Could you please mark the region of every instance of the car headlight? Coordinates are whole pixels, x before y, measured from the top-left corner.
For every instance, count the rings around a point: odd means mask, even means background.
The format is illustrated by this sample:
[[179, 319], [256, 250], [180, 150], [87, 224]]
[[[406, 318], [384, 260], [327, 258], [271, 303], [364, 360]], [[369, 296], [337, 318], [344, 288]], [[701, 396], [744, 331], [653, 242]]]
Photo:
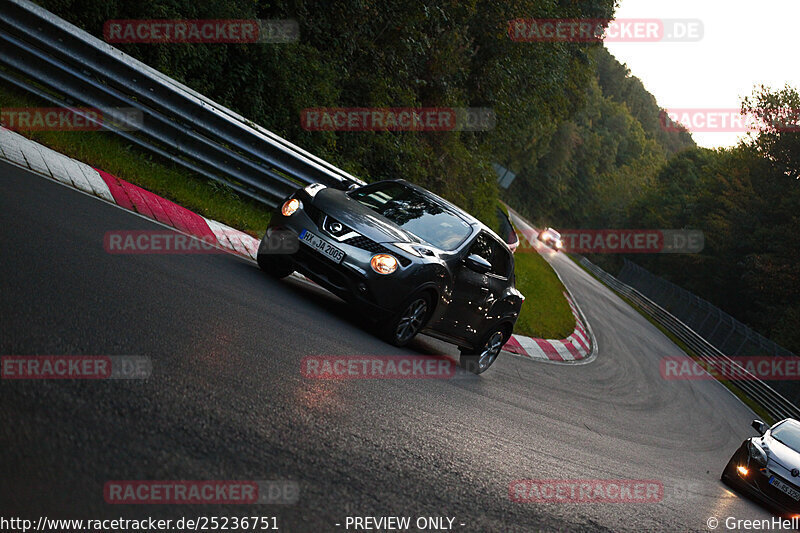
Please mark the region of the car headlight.
[[372, 269], [377, 273], [386, 275], [394, 272], [397, 268], [397, 262], [396, 258], [388, 254], [375, 254], [372, 258], [370, 262]]
[[750, 440], [748, 444], [748, 449], [750, 458], [759, 465], [763, 466], [767, 466], [768, 458], [766, 453], [764, 450], [759, 444], [752, 440]]
[[562, 242], [557, 240], [555, 244], [556, 248], [561, 248], [562, 246]]
[[302, 207], [300, 200], [293, 198], [286, 201], [283, 205], [281, 209], [282, 215], [288, 217], [295, 213], [299, 209]]

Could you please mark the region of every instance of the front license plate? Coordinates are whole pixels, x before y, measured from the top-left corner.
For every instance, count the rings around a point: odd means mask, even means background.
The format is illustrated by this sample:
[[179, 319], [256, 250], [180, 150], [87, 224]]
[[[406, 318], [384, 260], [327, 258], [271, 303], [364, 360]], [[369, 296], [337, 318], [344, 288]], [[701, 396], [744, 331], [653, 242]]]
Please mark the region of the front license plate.
[[769, 483], [792, 498], [797, 501], [800, 500], [800, 491], [797, 490], [773, 476], [769, 479]]
[[304, 228], [300, 235], [300, 240], [316, 251], [332, 260], [337, 264], [341, 263], [345, 256], [344, 252]]

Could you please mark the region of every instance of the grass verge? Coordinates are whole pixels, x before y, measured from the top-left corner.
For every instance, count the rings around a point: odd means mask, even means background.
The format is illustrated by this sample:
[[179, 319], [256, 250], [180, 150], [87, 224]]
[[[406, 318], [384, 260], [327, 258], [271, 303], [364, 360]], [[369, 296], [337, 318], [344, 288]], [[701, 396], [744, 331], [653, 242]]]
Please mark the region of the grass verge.
[[521, 243], [515, 256], [515, 267], [516, 287], [526, 297], [515, 327], [515, 333], [536, 338], [561, 339], [568, 337], [575, 329], [575, 320], [564, 294], [566, 289], [550, 265], [532, 246], [525, 246]]
[[[124, 140], [107, 131], [16, 131], [18, 133], [63, 154], [110, 173], [161, 196], [202, 215], [246, 232], [256, 237], [262, 236], [270, 218], [270, 209], [264, 205], [242, 197], [223, 185], [193, 173], [169, 161], [132, 146]], [[0, 108], [15, 107], [52, 107], [46, 101], [19, 90], [6, 82], [0, 82]]]
[[[516, 287], [526, 297], [513, 333], [537, 338], [560, 339], [568, 337], [575, 329], [575, 320], [564, 294], [566, 290], [561, 281], [547, 261], [531, 245], [522, 245], [526, 238], [517, 232], [521, 243], [515, 256], [515, 267]], [[498, 202], [498, 206], [510, 220], [509, 210], [503, 202]]]
[[538, 338], [561, 339], [568, 337], [575, 329], [575, 320], [564, 294], [565, 288], [548, 263], [537, 253], [523, 253], [515, 254], [516, 287], [526, 298], [523, 304], [515, 329], [515, 333]]
[[[572, 256], [572, 254], [568, 254], [571, 260], [580, 268], [608, 288], [658, 329], [690, 357], [695, 360], [701, 360], [698, 354], [672, 333], [660, 324], [631, 300], [606, 284]], [[765, 422], [771, 425], [777, 421], [764, 410], [764, 408], [735, 385], [732, 381], [728, 380], [716, 379], [721, 383], [750, 408]]]

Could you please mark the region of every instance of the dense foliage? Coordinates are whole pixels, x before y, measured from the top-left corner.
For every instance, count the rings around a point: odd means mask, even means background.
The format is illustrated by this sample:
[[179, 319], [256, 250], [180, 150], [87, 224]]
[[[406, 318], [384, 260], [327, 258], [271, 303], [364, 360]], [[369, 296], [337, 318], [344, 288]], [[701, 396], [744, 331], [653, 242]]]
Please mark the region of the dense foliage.
[[631, 210], [628, 223], [632, 227], [681, 228], [702, 229], [705, 235], [705, 248], [702, 254], [636, 258], [637, 262], [715, 303], [733, 315], [794, 352], [800, 354], [800, 331], [797, 326], [800, 315], [800, 184], [796, 178], [800, 172], [800, 130], [779, 126], [787, 118], [775, 116], [777, 109], [792, 110], [796, 124], [800, 101], [797, 90], [789, 87], [777, 90], [761, 87], [743, 101], [742, 112], [761, 117], [763, 127], [734, 148], [722, 150], [695, 149], [683, 152], [671, 160], [656, 177], [654, 187], [643, 195]]
[[520, 176], [512, 185], [507, 196], [510, 203], [539, 224], [566, 227], [622, 227], [631, 204], [646, 190], [652, 187], [654, 177], [670, 156], [683, 149], [694, 145], [689, 134], [683, 130], [667, 131], [660, 119], [661, 110], [652, 95], [646, 91], [641, 83], [603, 47], [596, 47], [591, 52], [595, 75], [584, 81], [582, 106], [568, 118], [555, 125], [555, 131], [544, 146], [532, 152], [527, 159], [515, 161]]

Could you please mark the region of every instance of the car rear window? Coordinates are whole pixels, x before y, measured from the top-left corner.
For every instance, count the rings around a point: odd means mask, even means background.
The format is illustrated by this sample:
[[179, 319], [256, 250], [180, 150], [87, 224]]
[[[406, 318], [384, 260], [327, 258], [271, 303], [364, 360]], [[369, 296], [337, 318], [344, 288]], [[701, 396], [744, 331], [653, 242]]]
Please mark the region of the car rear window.
[[357, 189], [349, 193], [352, 198], [375, 211], [395, 224], [429, 244], [443, 250], [453, 250], [459, 247], [471, 233], [471, 226], [455, 212], [414, 189], [397, 182], [384, 182]]

